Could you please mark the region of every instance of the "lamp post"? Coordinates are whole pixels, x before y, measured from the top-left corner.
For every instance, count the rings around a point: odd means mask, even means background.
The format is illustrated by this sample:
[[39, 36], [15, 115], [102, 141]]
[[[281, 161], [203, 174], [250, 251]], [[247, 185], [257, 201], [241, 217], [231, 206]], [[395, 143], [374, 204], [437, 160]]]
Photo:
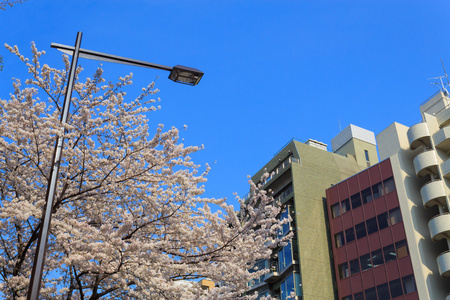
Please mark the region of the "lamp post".
[[[204, 73], [196, 69], [178, 65], [171, 67], [147, 62], [103, 53], [80, 48], [82, 35], [82, 32], [78, 32], [75, 44], [75, 47], [53, 43], [50, 46], [72, 56], [72, 60], [70, 68], [67, 86], [63, 104], [63, 108], [60, 121], [63, 129], [63, 125], [67, 123], [69, 109], [74, 83], [75, 74], [78, 58], [83, 58], [124, 64], [170, 71], [169, 79], [176, 82], [194, 86], [198, 84]], [[57, 137], [52, 160], [52, 166], [46, 194], [46, 201], [40, 225], [39, 234], [33, 266], [27, 298], [29, 300], [38, 300], [46, 254], [46, 250], [51, 220], [54, 200], [58, 177], [61, 157], [64, 140], [64, 133]]]

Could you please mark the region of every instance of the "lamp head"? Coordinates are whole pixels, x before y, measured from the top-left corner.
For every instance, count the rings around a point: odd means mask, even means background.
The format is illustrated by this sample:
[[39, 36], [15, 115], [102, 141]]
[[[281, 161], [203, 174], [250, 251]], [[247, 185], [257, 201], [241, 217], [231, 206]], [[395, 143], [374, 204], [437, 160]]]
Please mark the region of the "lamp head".
[[175, 82], [181, 83], [193, 86], [198, 84], [204, 73], [197, 69], [183, 66], [179, 65], [175, 65], [177, 66], [174, 66], [168, 78]]

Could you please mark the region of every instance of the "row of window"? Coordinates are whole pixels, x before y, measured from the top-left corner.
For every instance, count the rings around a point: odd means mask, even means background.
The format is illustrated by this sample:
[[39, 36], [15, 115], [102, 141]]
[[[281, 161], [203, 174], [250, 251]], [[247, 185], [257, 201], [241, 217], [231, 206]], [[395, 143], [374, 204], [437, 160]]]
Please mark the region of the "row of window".
[[354, 227], [349, 228], [344, 231], [339, 232], [335, 234], [335, 244], [337, 248], [338, 248], [355, 240], [355, 239], [359, 239], [378, 231], [401, 222], [402, 220], [400, 209], [398, 207], [393, 209], [388, 212], [383, 213], [365, 221], [355, 225]]
[[392, 176], [382, 182], [376, 184], [362, 191], [357, 193], [346, 199], [331, 206], [332, 217], [334, 218], [339, 216], [344, 213], [356, 208], [362, 205], [389, 193], [395, 190], [395, 184]]
[[385, 283], [356, 294], [352, 296], [347, 296], [342, 298], [342, 300], [386, 300], [401, 296], [405, 294], [408, 294], [416, 291], [416, 288], [413, 275], [409, 275], [399, 279], [394, 280], [387, 283]]
[[353, 260], [338, 265], [338, 271], [340, 279], [346, 278], [354, 274], [376, 267], [394, 260], [399, 259], [408, 255], [408, 250], [406, 240], [402, 240], [394, 244], [389, 245], [381, 249], [378, 249]]
[[[300, 274], [296, 272], [290, 274], [287, 278], [280, 283], [280, 298], [276, 297], [276, 299], [284, 300], [287, 299], [293, 299], [291, 298], [287, 298], [293, 293], [296, 297], [301, 297], [302, 295], [302, 285], [301, 281]], [[259, 300], [263, 297], [268, 297], [270, 294], [269, 290], [265, 290], [267, 291], [260, 292], [255, 300]]]

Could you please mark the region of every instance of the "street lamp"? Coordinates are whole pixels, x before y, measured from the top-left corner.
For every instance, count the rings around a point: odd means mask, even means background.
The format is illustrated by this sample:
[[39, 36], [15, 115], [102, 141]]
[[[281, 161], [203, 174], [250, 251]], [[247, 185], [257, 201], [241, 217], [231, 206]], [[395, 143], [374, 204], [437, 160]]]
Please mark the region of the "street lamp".
[[[84, 49], [80, 49], [82, 32], [78, 32], [76, 40], [75, 47], [53, 43], [50, 46], [72, 56], [72, 60], [70, 68], [67, 86], [63, 104], [63, 108], [60, 121], [63, 129], [67, 121], [70, 104], [74, 84], [76, 65], [77, 67], [78, 57], [102, 61], [111, 62], [170, 71], [169, 79], [176, 82], [194, 86], [198, 84], [204, 73], [196, 69], [178, 65], [171, 67], [128, 58], [108, 54]], [[53, 157], [52, 167], [50, 171], [50, 178], [47, 189], [46, 198], [46, 202], [40, 225], [39, 235], [36, 250], [27, 298], [29, 300], [38, 300], [39, 292], [41, 284], [45, 260], [47, 243], [49, 232], [55, 194], [59, 171], [61, 156], [64, 140], [64, 135], [57, 136]]]

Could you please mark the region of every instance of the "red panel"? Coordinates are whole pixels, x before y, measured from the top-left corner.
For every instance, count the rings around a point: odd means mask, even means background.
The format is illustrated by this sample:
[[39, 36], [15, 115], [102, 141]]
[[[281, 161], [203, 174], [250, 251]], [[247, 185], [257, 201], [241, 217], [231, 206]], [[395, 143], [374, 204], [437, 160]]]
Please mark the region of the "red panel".
[[368, 170], [369, 172], [370, 180], [372, 185], [381, 181], [381, 175], [378, 164], [372, 167]]
[[335, 254], [335, 261], [337, 265], [338, 265], [346, 261], [347, 261], [346, 251], [346, 247], [339, 247], [341, 248], [337, 248], [334, 254]]
[[362, 283], [362, 279], [360, 274], [357, 274], [350, 277], [351, 283], [351, 287], [353, 295], [354, 294], [363, 291]]
[[382, 197], [378, 198], [373, 201], [375, 208], [376, 214], [378, 215], [387, 211], [386, 202], [386, 201], [385, 197]]
[[360, 190], [364, 190], [366, 188], [370, 187], [369, 172], [367, 170], [362, 172], [357, 175], [359, 180], [360, 186]]
[[328, 206], [330, 206], [340, 201], [339, 200], [337, 185], [332, 187], [326, 190], [326, 194]]
[[347, 187], [347, 185], [345, 181], [340, 183], [337, 186], [338, 191], [339, 195], [339, 200], [343, 200], [349, 197]]
[[380, 238], [377, 232], [372, 234], [368, 236], [369, 243], [369, 247], [371, 251], [373, 251], [381, 248]]
[[339, 216], [338, 218], [332, 219], [330, 223], [332, 237], [336, 233], [342, 231], [342, 220]]
[[352, 195], [360, 191], [359, 184], [357, 176], [354, 176], [350, 178], [346, 181], [348, 183], [348, 187], [350, 194], [351, 195]]
[[374, 282], [374, 278], [373, 269], [369, 269], [371, 270], [367, 270], [361, 273], [362, 275], [363, 281], [363, 285], [364, 289], [367, 289], [375, 286]]
[[410, 293], [404, 296], [405, 298], [403, 299], [408, 300], [419, 300], [419, 296], [418, 296], [417, 292], [412, 292], [414, 293]]
[[374, 268], [375, 285], [380, 285], [380, 284], [388, 282], [386, 270], [384, 265]]
[[362, 207], [358, 207], [352, 211], [353, 220], [353, 224], [358, 224], [365, 220]]
[[340, 279], [340, 291], [342, 295], [347, 295], [351, 294], [351, 287], [350, 278]]
[[402, 277], [412, 274], [413, 272], [410, 256], [409, 258], [409, 255], [398, 260], [399, 263], [400, 275]]
[[395, 191], [386, 195], [386, 197], [387, 209], [390, 210], [394, 208], [399, 206], [398, 198], [397, 195], [396, 191]]
[[349, 244], [348, 244], [346, 248], [347, 252], [347, 258], [349, 261], [357, 258], [358, 256], [357, 247], [357, 243], [354, 241]]
[[388, 178], [392, 176], [393, 176], [393, 174], [390, 159], [387, 159], [385, 160], [379, 164], [379, 165], [383, 180]]
[[388, 281], [391, 281], [396, 279], [400, 277], [399, 274], [399, 268], [396, 260], [395, 260], [385, 264], [385, 265], [388, 276]]
[[343, 227], [344, 229], [348, 229], [349, 227], [353, 227], [354, 225], [353, 221], [352, 214], [344, 214], [343, 216], [342, 214], [342, 219]]
[[385, 228], [379, 232], [380, 234], [381, 246], [384, 247], [388, 245], [393, 244], [394, 241], [393, 240], [392, 233], [390, 229], [391, 228]]
[[366, 254], [370, 252], [369, 247], [368, 241], [367, 237], [365, 237], [358, 240], [357, 241], [358, 255], [361, 256]]
[[374, 205], [372, 202], [371, 202], [364, 205], [364, 212], [365, 218], [366, 220], [376, 216], [376, 213]]
[[392, 226], [391, 225], [394, 241], [396, 241], [396, 242], [406, 238], [406, 235], [404, 230], [403, 223], [399, 223]]

